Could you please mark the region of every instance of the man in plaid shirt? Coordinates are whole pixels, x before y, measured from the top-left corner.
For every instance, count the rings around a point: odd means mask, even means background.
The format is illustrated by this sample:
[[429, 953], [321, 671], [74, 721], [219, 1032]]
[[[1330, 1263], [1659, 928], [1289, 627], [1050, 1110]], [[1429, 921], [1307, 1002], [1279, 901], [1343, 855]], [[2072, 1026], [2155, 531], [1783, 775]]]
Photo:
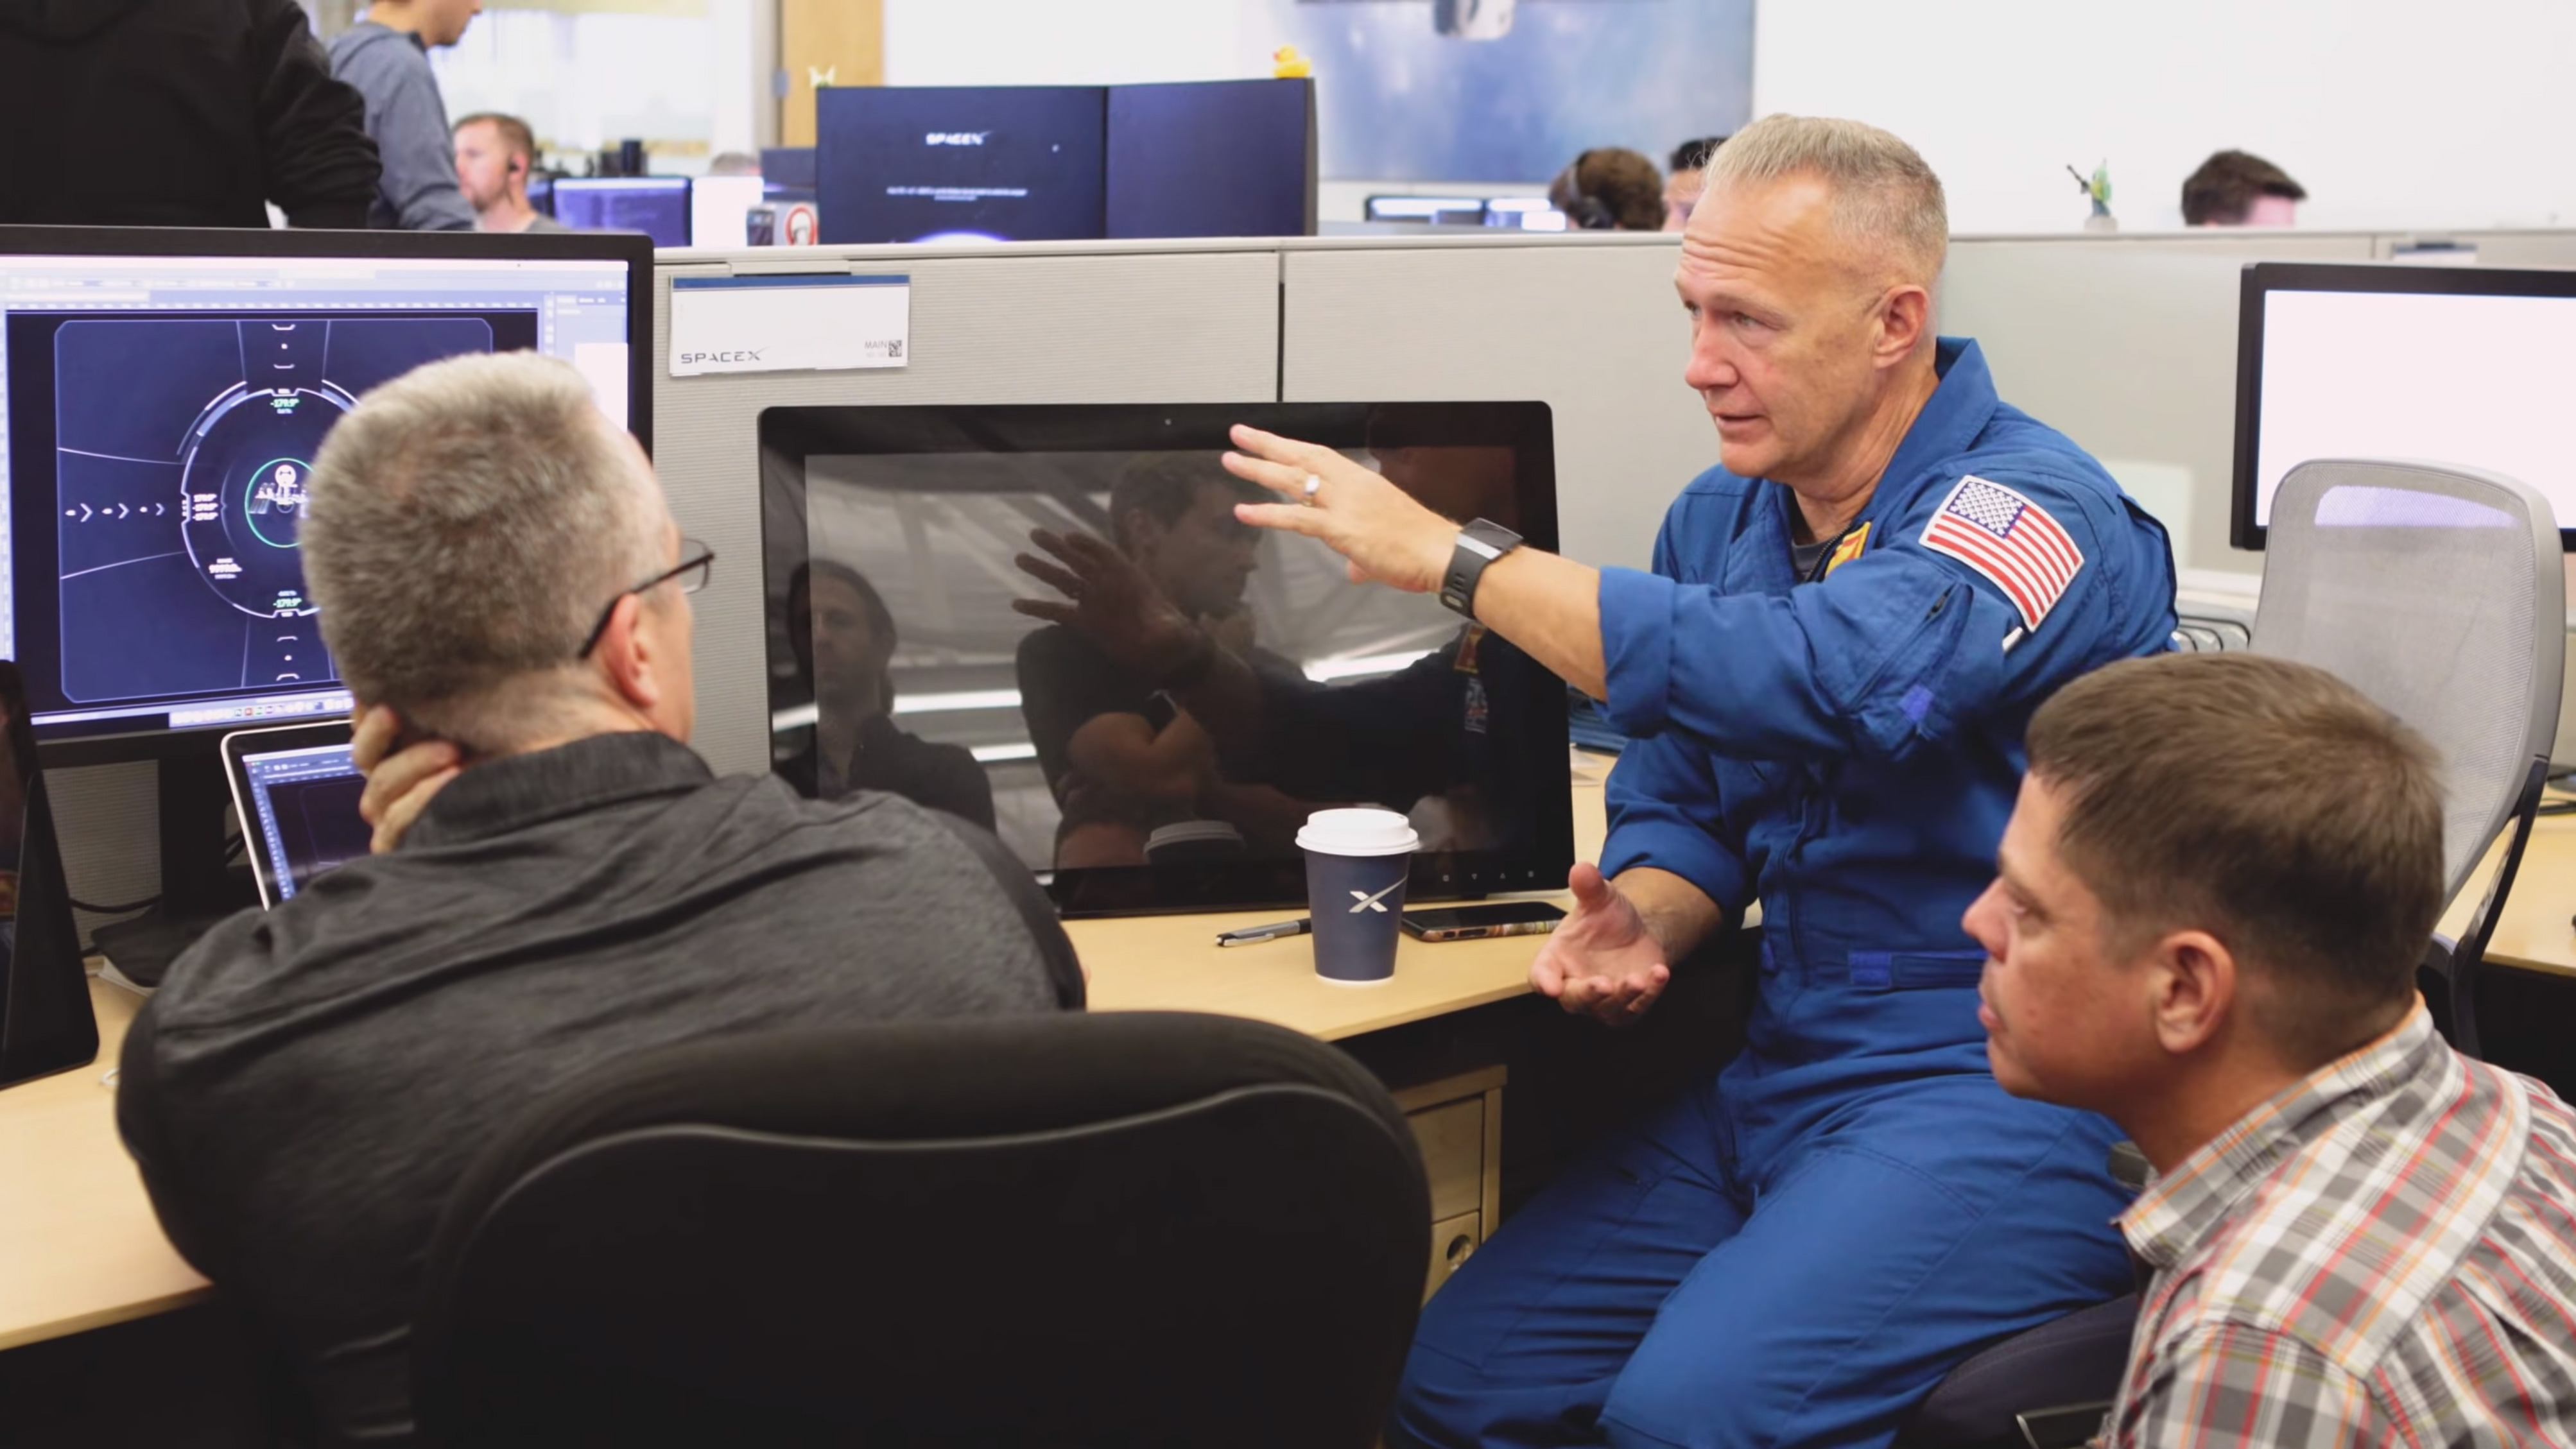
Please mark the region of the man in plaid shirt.
[[2163, 656], [2114, 664], [2064, 687], [2031, 722], [2028, 772], [1999, 854], [2000, 876], [1965, 918], [1991, 957], [1980, 992], [1995, 1075], [2010, 1092], [2100, 1111], [2128, 1131], [2157, 1174], [2119, 1223], [2134, 1253], [2153, 1269], [2125, 1381], [2101, 1442], [2114, 1446], [2571, 1445], [2576, 1429], [2576, 1114], [2542, 1085], [2455, 1054], [2435, 1032], [2414, 986], [2415, 969], [2443, 904], [2442, 802], [2433, 753], [2421, 738], [2325, 672], [2276, 659], [2232, 654]]

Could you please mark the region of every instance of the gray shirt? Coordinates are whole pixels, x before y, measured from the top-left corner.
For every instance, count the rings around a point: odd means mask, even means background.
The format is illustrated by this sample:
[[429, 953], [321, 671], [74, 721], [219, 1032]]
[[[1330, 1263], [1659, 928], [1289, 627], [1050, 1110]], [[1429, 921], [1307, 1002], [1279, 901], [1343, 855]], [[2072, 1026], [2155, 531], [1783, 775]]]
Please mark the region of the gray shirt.
[[473, 230], [477, 216], [459, 189], [454, 160], [454, 144], [437, 82], [419, 37], [372, 21], [360, 21], [331, 41], [330, 56], [333, 75], [359, 92], [364, 99], [365, 129], [377, 144], [383, 169], [370, 219], [374, 227], [413, 230]]
[[117, 1118], [166, 1231], [181, 1254], [281, 1335], [310, 1385], [327, 1442], [401, 1443], [409, 1437], [408, 1332], [428, 1242], [449, 1190], [478, 1152], [549, 1089], [608, 1060], [674, 1042], [782, 1028], [1079, 1008], [1084, 988], [1070, 945], [1036, 884], [988, 833], [886, 794], [806, 801], [772, 778], [715, 777], [689, 749], [655, 733], [609, 735], [469, 768], [438, 795], [397, 852], [343, 864], [273, 910], [236, 915], [186, 953], [133, 1024], [123, 1051]]

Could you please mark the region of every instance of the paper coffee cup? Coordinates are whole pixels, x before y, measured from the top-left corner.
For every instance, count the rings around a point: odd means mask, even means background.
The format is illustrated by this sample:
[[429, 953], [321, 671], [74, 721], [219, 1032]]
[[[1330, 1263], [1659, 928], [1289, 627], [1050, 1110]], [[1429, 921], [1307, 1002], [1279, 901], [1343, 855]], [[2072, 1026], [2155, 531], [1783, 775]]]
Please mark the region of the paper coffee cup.
[[1369, 807], [1315, 811], [1298, 834], [1297, 842], [1305, 854], [1316, 971], [1326, 980], [1367, 984], [1393, 976], [1407, 876], [1420, 839], [1405, 815]]

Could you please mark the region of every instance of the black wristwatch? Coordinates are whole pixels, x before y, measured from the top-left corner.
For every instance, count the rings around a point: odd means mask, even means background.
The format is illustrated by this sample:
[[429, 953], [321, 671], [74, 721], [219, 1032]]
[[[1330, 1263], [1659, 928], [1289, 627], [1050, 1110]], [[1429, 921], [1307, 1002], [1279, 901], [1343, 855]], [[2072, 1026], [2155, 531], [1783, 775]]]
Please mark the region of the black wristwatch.
[[1441, 604], [1472, 620], [1474, 596], [1483, 572], [1494, 562], [1522, 544], [1521, 536], [1481, 517], [1465, 526], [1457, 537], [1451, 562], [1439, 590]]

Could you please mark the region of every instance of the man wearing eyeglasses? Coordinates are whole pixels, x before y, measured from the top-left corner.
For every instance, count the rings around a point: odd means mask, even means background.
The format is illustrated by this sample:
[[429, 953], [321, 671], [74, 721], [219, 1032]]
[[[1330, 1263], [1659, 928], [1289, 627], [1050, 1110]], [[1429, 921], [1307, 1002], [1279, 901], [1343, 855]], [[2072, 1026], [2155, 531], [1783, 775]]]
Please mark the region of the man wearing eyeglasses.
[[1069, 945], [1028, 875], [985, 831], [887, 794], [806, 801], [769, 776], [717, 778], [692, 750], [691, 602], [714, 562], [704, 547], [680, 538], [642, 451], [596, 410], [581, 376], [561, 363], [521, 353], [437, 362], [371, 393], [335, 429], [311, 470], [300, 544], [309, 587], [341, 673], [364, 708], [359, 739], [380, 853], [335, 869], [272, 911], [236, 916], [183, 955], [132, 1027], [123, 1052], [118, 1121], [173, 1245], [287, 1347], [311, 1391], [324, 1442], [404, 1443], [411, 1437], [407, 1332], [436, 1215], [465, 1167], [534, 1100], [578, 1073], [640, 1049], [737, 1032], [1080, 1007], [1084, 985]]

